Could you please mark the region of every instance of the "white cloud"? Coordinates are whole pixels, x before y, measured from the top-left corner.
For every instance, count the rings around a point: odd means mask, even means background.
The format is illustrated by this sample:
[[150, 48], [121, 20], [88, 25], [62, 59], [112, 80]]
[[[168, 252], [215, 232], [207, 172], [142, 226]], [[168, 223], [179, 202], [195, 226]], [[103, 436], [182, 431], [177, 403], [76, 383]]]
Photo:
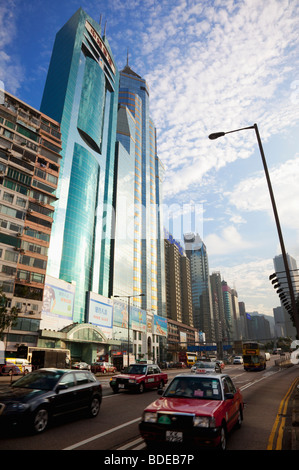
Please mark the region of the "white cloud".
[[209, 255], [224, 255], [234, 254], [240, 251], [245, 251], [245, 250], [253, 247], [255, 245], [250, 241], [244, 240], [240, 234], [237, 230], [235, 226], [231, 225], [226, 227], [222, 230], [220, 234], [210, 234], [205, 237], [205, 243], [208, 248]]
[[[270, 171], [270, 177], [276, 203], [279, 214], [280, 221], [284, 226], [299, 230], [299, 207], [298, 203], [299, 199], [298, 177], [299, 173], [299, 155], [293, 160], [289, 160]], [[241, 181], [232, 191], [225, 194], [228, 198], [229, 202], [233, 205], [240, 211], [248, 212], [251, 211], [264, 211], [273, 214], [269, 193], [266, 183], [265, 175], [263, 173], [258, 176]]]
[[16, 26], [14, 14], [15, 6], [15, 2], [12, 0], [10, 2], [0, 5], [0, 79], [4, 84], [4, 88], [14, 94], [17, 92], [23, 80], [23, 70], [19, 62], [18, 58], [11, 56], [3, 50], [14, 41], [16, 36]]

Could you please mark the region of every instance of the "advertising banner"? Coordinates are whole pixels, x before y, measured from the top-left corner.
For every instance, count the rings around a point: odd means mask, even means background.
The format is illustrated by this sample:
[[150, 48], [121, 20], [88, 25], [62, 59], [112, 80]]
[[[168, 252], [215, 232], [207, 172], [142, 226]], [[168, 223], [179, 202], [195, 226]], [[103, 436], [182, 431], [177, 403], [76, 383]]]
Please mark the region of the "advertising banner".
[[167, 319], [163, 317], [156, 315], [154, 315], [154, 334], [167, 337]]
[[113, 301], [110, 299], [95, 293], [89, 291], [88, 296], [88, 305], [87, 322], [95, 325], [99, 327], [103, 332], [107, 338], [112, 338], [113, 320]]
[[41, 329], [51, 329], [56, 330], [65, 327], [73, 322], [73, 317], [75, 293], [75, 285], [59, 279], [54, 278], [50, 276], [46, 276], [44, 291], [42, 311]]

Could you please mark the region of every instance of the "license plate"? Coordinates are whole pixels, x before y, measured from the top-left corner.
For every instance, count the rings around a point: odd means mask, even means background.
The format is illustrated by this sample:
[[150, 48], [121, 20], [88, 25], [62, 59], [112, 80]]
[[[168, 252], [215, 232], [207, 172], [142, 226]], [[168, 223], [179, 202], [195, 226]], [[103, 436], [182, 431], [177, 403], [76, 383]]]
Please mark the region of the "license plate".
[[119, 388], [124, 388], [124, 384], [119, 384]]
[[182, 442], [183, 440], [183, 434], [182, 432], [172, 431], [166, 431], [166, 441], [171, 442]]

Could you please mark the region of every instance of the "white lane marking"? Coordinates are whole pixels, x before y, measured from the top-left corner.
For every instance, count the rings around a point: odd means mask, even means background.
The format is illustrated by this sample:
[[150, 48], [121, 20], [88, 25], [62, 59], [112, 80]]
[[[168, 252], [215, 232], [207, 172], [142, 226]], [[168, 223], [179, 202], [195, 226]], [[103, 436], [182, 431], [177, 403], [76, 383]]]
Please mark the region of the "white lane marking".
[[112, 428], [102, 433], [96, 435], [84, 440], [70, 446], [62, 450], [72, 450], [76, 448], [80, 447], [88, 443], [107, 435], [125, 427], [140, 421], [141, 417], [138, 417], [138, 418], [125, 423], [114, 428]]

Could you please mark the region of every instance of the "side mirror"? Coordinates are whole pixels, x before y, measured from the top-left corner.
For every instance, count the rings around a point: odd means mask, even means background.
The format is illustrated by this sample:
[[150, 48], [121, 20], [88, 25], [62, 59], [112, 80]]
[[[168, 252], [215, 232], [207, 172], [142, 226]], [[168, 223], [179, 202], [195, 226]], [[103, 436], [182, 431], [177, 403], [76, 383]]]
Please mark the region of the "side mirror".
[[233, 399], [234, 398], [234, 394], [232, 393], [225, 393], [225, 399]]
[[56, 393], [58, 393], [62, 390], [66, 390], [68, 388], [67, 384], [59, 384], [56, 389]]

